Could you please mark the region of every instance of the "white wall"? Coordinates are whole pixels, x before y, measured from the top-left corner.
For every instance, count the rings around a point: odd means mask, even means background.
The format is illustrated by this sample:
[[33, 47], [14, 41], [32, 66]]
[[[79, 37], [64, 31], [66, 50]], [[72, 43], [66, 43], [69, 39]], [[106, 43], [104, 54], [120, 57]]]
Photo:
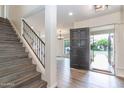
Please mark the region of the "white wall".
[[4, 17], [4, 5], [0, 5], [0, 17]]
[[57, 56], [63, 56], [64, 54], [64, 40], [62, 39], [63, 40], [58, 40], [57, 38], [57, 49], [56, 50]]
[[[57, 56], [65, 56], [64, 53], [64, 40], [69, 39], [70, 41], [70, 33], [66, 34], [62, 34], [62, 36], [65, 38], [61, 40], [58, 40], [57, 38], [57, 49], [56, 50]], [[69, 31], [68, 30], [68, 32], [69, 32]]]
[[45, 43], [45, 38], [42, 38], [41, 35], [45, 35], [45, 9], [41, 10], [43, 11], [40, 11], [37, 13], [31, 16], [26, 18], [27, 23], [31, 26], [34, 31], [36, 31], [36, 32], [39, 36], [40, 37], [44, 40]]
[[124, 5], [122, 5], [120, 10], [121, 12], [120, 19], [121, 17], [121, 22], [124, 23]]
[[117, 13], [114, 13], [102, 16], [93, 18], [86, 20], [78, 22], [75, 22], [74, 24], [74, 28], [78, 28], [87, 27], [91, 27], [104, 25], [109, 24], [116, 23], [120, 23], [121, 19], [120, 18], [120, 12], [115, 12]]
[[20, 34], [21, 30], [21, 19], [22, 17], [26, 18], [32, 16], [30, 15], [34, 14], [37, 9], [39, 10], [42, 9], [42, 6], [38, 5], [8, 5], [7, 8], [7, 17], [16, 27]]

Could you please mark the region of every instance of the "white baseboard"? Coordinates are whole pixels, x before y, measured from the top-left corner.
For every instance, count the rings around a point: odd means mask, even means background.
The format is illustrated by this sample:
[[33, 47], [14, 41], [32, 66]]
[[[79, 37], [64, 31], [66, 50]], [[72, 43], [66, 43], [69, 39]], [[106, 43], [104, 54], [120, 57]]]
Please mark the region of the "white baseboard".
[[124, 77], [124, 69], [122, 68], [116, 68], [116, 76], [123, 77]]
[[49, 87], [46, 88], [57, 88], [57, 82], [55, 83]]

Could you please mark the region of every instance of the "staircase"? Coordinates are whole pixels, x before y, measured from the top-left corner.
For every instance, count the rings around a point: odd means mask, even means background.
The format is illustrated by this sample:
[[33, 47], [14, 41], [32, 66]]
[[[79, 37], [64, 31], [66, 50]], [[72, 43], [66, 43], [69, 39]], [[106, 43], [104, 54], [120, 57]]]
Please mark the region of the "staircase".
[[3, 18], [0, 18], [0, 87], [3, 88], [45, 88], [47, 87], [47, 83], [43, 80], [41, 78], [41, 73], [40, 73], [36, 71], [36, 67], [33, 63], [32, 65], [32, 58], [31, 60], [28, 56], [28, 53], [25, 52], [25, 48], [22, 45], [22, 44], [16, 34], [13, 28], [8, 20]]

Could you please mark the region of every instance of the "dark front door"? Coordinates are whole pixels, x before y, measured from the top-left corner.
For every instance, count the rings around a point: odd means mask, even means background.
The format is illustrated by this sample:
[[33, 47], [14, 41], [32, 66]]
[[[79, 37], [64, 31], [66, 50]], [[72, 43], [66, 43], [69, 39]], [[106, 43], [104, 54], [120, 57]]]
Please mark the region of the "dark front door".
[[73, 68], [84, 69], [88, 70], [89, 68], [89, 53], [90, 55], [89, 51], [90, 47], [89, 49], [89, 28], [80, 28], [76, 29], [71, 29], [70, 32], [70, 66]]

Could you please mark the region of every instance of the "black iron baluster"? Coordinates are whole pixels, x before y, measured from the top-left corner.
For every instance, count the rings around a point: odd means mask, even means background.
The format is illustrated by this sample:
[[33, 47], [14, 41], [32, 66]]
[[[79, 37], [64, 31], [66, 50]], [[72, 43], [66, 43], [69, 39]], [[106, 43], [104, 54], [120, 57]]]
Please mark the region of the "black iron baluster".
[[43, 66], [44, 67], [45, 67], [44, 63], [45, 65], [45, 44], [33, 30], [24, 20], [22, 20], [23, 24], [23, 34], [22, 35], [31, 48], [34, 53], [37, 57]]

